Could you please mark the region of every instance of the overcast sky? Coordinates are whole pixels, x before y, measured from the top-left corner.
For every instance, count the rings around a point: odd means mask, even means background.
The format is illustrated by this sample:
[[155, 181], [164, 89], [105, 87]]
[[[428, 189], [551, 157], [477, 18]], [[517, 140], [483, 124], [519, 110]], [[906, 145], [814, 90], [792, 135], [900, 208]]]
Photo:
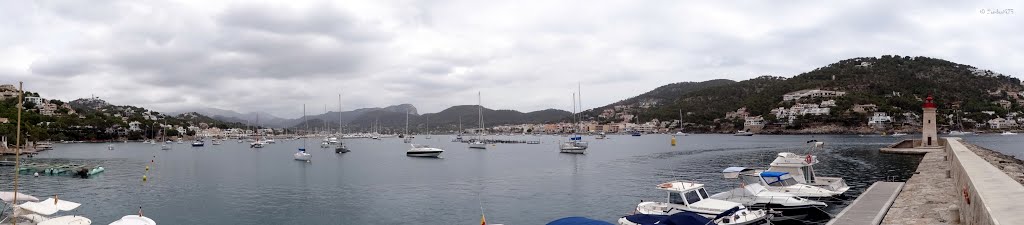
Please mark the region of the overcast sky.
[[[1021, 3], [989, 1], [808, 1], [804, 2], [754, 1], [697, 1], [554, 1], [550, 0], [482, 1], [283, 1], [272, 3], [202, 1], [186, 2], [156, 0], [94, 1], [0, 0], [0, 83], [26, 82], [26, 89], [40, 92], [46, 97], [68, 100], [96, 95], [114, 104], [141, 106], [163, 112], [190, 107], [213, 107], [243, 112], [263, 111], [284, 117], [299, 117], [303, 103], [313, 112], [337, 108], [337, 96], [342, 93], [344, 110], [412, 102], [422, 113], [439, 111], [453, 105], [475, 104], [477, 91], [482, 92], [485, 107], [529, 111], [551, 108], [571, 110], [571, 95], [581, 82], [584, 108], [597, 107], [639, 94], [668, 83], [722, 78], [741, 80], [763, 75], [791, 76], [847, 58], [891, 54], [942, 58], [1018, 77], [1024, 74], [1024, 8]], [[985, 10], [1013, 9], [1013, 14], [986, 14]]]

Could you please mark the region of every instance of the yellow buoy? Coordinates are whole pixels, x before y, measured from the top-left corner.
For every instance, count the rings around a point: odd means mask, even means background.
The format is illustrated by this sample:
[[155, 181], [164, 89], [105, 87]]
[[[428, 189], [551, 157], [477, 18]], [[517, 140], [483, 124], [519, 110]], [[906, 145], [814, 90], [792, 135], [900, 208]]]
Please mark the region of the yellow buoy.
[[147, 181], [147, 176], [145, 175], [143, 175], [142, 178], [143, 181]]
[[674, 137], [672, 137], [671, 141], [671, 145], [674, 146], [676, 146], [677, 142], [676, 138]]

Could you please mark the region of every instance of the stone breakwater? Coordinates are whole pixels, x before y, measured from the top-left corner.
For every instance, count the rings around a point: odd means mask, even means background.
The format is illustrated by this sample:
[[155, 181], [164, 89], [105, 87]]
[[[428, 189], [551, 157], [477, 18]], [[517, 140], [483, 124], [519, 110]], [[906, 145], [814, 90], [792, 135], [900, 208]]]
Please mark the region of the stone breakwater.
[[1007, 155], [1002, 153], [964, 142], [964, 145], [973, 152], [987, 161], [991, 164], [1005, 173], [1018, 182], [1024, 185], [1024, 161], [1018, 159], [1013, 156]]

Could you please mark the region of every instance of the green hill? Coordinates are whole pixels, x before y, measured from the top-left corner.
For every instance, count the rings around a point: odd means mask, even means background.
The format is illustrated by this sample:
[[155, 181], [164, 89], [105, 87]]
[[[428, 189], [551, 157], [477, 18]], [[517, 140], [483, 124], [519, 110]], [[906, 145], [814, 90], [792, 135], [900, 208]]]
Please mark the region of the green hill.
[[[663, 120], [677, 119], [679, 109], [689, 114], [683, 118], [685, 122], [708, 125], [716, 125], [716, 119], [722, 119], [726, 113], [745, 107], [751, 115], [768, 115], [771, 109], [779, 107], [789, 107], [796, 103], [817, 103], [824, 99], [803, 99], [799, 102], [783, 101], [783, 94], [801, 90], [814, 89], [844, 91], [847, 95], [835, 98], [837, 106], [833, 107], [830, 115], [806, 119], [813, 122], [851, 126], [864, 125], [863, 120], [867, 115], [848, 110], [855, 104], [876, 104], [879, 110], [900, 118], [905, 111], [920, 114], [920, 104], [926, 95], [933, 94], [939, 107], [940, 114], [949, 113], [954, 106], [958, 106], [967, 113], [966, 117], [980, 122], [1011, 112], [1021, 111], [1021, 106], [1014, 100], [1020, 96], [1009, 95], [1024, 89], [1019, 79], [970, 66], [928, 57], [887, 56], [847, 59], [788, 78], [767, 76], [703, 88], [674, 96], [662, 97], [672, 101], [659, 101], [651, 107], [639, 111], [640, 118], [657, 118]], [[1001, 100], [1012, 101], [1012, 106], [1006, 110], [993, 102]], [[980, 111], [995, 111], [995, 115], [981, 114]], [[588, 112], [592, 116], [601, 111]], [[945, 123], [944, 118], [940, 118], [940, 124]], [[629, 104], [628, 99], [620, 103]]]

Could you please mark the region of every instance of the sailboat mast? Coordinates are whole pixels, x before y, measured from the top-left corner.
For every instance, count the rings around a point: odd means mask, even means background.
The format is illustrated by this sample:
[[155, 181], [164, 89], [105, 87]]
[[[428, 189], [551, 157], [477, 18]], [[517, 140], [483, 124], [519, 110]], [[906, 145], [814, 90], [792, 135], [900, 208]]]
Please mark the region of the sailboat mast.
[[327, 110], [327, 106], [325, 103], [324, 108], [325, 113], [323, 118], [324, 124], [324, 128], [325, 134], [329, 133], [330, 131], [329, 127], [328, 126], [326, 116], [328, 112]]
[[305, 125], [305, 130], [306, 135], [304, 135], [303, 140], [303, 147], [305, 150], [306, 146], [306, 137], [304, 136], [308, 135], [309, 130], [308, 129], [309, 125], [307, 120], [306, 117], [306, 106], [307, 105], [303, 104], [303, 122]]
[[345, 133], [342, 129], [341, 126], [341, 94], [338, 94], [338, 135], [341, 135]]
[[485, 130], [482, 117], [482, 101], [481, 94], [482, 93], [478, 92], [478, 115], [480, 130], [481, 133], [485, 131]]
[[583, 109], [582, 103], [582, 99], [581, 84], [579, 81], [578, 83], [577, 97], [578, 105], [577, 104], [579, 111], [578, 109], [579, 114], [577, 118], [577, 125], [582, 131], [582, 127], [578, 124], [582, 122], [582, 111], [583, 113], [582, 107]]
[[[13, 182], [14, 187], [13, 188], [15, 194], [13, 198], [12, 204], [16, 204], [18, 201], [18, 194], [19, 196], [18, 187], [18, 179], [19, 173], [17, 172], [17, 168], [20, 168], [20, 161], [21, 145], [20, 141], [21, 133], [21, 116], [23, 108], [23, 93], [24, 95], [23, 86], [23, 82], [19, 81], [18, 108], [17, 118], [18, 122], [16, 128], [17, 126], [16, 137], [16, 161], [14, 177]], [[11, 221], [16, 225], [16, 219]]]
[[577, 125], [578, 125], [576, 121], [577, 117], [576, 112], [576, 93], [573, 93], [572, 102], [573, 106], [572, 121], [571, 121], [573, 124], [573, 131], [574, 135], [576, 133]]
[[410, 114], [409, 110], [407, 110], [406, 117], [405, 131], [405, 135], [409, 135], [408, 129], [409, 121], [409, 114]]

